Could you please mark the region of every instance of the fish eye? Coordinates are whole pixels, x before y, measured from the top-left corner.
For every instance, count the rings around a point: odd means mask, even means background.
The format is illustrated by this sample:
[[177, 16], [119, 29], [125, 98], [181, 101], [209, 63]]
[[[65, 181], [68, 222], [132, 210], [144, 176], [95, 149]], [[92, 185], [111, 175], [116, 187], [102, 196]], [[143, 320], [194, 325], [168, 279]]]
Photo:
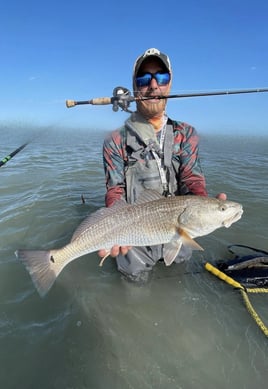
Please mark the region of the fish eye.
[[220, 207], [220, 211], [225, 211], [226, 210], [226, 206], [225, 205], [221, 205]]

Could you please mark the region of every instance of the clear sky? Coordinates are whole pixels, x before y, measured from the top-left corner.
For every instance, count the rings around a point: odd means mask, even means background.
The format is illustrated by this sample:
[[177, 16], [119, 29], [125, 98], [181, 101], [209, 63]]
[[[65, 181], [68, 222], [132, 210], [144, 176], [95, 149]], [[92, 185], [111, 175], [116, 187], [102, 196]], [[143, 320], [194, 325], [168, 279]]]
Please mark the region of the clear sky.
[[[115, 86], [122, 86], [131, 89], [132, 68], [136, 57], [148, 48], [155, 47], [169, 55], [173, 69], [173, 84], [171, 93], [242, 89], [268, 87], [268, 0], [262, 0], [160, 0], [111, 1], [107, 0], [49, 0], [43, 1], [23, 0], [1, 1], [0, 11], [0, 123], [42, 125], [95, 129], [112, 129], [120, 126], [129, 115], [124, 112], [113, 113], [111, 106], [80, 106], [69, 109], [65, 107], [65, 99], [86, 100], [96, 97], [111, 96]], [[171, 118], [185, 121], [193, 125], [201, 132], [268, 133], [268, 93], [256, 93], [249, 95], [192, 98], [169, 100], [167, 111]]]

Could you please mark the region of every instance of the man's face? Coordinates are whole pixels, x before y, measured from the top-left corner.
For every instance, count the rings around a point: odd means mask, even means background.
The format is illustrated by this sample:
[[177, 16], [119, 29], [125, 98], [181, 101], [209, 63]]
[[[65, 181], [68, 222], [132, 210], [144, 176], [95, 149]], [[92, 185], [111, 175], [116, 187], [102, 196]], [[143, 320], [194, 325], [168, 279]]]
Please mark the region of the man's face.
[[[135, 92], [136, 91], [135, 95], [138, 97], [156, 96], [163, 95], [168, 95], [170, 90], [171, 83], [170, 81], [164, 85], [159, 85], [156, 79], [152, 77], [148, 85], [144, 86], [136, 86]], [[154, 98], [138, 102], [137, 103], [137, 107], [139, 112], [146, 117], [152, 117], [160, 115], [164, 112], [166, 103], [165, 99], [161, 100]], [[139, 70], [138, 75], [139, 77], [147, 73], [154, 75], [156, 73], [168, 73], [162, 62], [153, 58], [149, 58], [144, 61]]]

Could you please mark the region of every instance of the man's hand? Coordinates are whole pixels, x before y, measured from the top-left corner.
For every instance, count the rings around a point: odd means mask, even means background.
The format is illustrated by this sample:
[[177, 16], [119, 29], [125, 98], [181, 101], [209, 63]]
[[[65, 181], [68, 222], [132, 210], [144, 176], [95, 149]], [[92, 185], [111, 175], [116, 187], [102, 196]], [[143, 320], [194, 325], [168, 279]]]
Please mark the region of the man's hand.
[[111, 248], [110, 252], [104, 249], [99, 250], [98, 255], [102, 258], [106, 256], [107, 256], [108, 252], [111, 257], [115, 257], [119, 255], [120, 252], [122, 255], [126, 255], [127, 253], [131, 248], [131, 246], [120, 246], [116, 245]]
[[220, 200], [227, 200], [227, 195], [224, 193], [218, 193], [220, 194], [216, 195], [216, 198]]

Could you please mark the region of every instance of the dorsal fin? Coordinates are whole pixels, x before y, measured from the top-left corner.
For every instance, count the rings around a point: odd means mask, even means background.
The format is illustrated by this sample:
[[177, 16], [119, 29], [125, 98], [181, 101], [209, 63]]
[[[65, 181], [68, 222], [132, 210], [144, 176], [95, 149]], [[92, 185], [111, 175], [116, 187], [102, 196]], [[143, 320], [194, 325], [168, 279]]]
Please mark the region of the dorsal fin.
[[138, 198], [135, 204], [141, 204], [152, 201], [157, 200], [164, 197], [161, 194], [155, 190], [144, 190]]

